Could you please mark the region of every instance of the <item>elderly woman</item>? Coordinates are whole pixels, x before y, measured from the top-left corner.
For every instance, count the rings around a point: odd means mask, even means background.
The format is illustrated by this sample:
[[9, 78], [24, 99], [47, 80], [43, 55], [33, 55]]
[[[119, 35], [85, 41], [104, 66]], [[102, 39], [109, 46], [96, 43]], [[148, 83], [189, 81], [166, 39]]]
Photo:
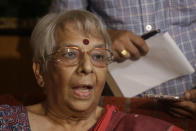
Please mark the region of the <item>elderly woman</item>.
[[100, 96], [104, 87], [107, 71], [107, 66], [112, 60], [112, 54], [110, 50], [110, 39], [105, 28], [98, 18], [92, 14], [86, 11], [77, 10], [73, 10], [65, 13], [57, 14], [49, 14], [42, 18], [36, 26], [32, 34], [31, 41], [34, 53], [33, 66], [33, 70], [38, 84], [43, 90], [46, 95], [46, 99], [41, 103], [25, 107], [23, 106], [14, 106], [4, 105], [0, 106], [0, 130], [7, 131], [7, 130], [36, 131], [88, 131], [106, 131], [142, 130], [166, 130], [182, 130], [166, 122], [156, 119], [141, 115], [135, 118], [133, 114], [126, 114], [119, 112], [116, 107], [107, 105], [105, 108], [98, 106]]

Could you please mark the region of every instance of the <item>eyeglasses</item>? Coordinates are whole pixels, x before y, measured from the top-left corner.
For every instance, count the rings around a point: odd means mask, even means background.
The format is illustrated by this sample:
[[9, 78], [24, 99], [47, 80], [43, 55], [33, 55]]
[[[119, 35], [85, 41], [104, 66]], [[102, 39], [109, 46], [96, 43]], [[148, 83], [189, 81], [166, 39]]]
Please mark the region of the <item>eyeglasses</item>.
[[[64, 47], [57, 50], [52, 54], [47, 56], [46, 58], [56, 62], [59, 62], [66, 66], [73, 66], [79, 64], [82, 59], [85, 53], [85, 52], [82, 52], [80, 48], [76, 47]], [[112, 62], [113, 58], [113, 55], [111, 51], [107, 49], [103, 48], [95, 48], [91, 50], [87, 52], [86, 52], [88, 55], [92, 64], [97, 67], [101, 68], [105, 67]]]

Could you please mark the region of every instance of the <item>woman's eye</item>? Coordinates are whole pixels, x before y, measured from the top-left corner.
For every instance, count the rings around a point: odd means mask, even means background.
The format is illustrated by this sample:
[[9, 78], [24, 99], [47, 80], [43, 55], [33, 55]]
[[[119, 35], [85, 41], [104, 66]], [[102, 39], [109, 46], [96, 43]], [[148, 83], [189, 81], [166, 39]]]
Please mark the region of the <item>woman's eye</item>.
[[64, 53], [61, 55], [63, 58], [69, 59], [73, 59], [77, 57], [77, 54], [74, 52], [70, 52], [72, 51]]
[[92, 57], [93, 60], [98, 61], [104, 61], [105, 59], [105, 55], [101, 54], [93, 54]]

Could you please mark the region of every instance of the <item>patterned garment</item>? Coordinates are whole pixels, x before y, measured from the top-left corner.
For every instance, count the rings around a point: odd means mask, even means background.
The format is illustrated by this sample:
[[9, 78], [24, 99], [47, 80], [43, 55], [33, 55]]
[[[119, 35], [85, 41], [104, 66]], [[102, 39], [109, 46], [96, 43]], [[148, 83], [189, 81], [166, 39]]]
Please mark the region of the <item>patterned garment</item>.
[[27, 113], [27, 111], [25, 107], [21, 105], [22, 106], [13, 106], [5, 105], [1, 105], [0, 108], [0, 131], [30, 131], [30, 127], [28, 118]]
[[[129, 30], [139, 35], [151, 30], [156, 29], [161, 29], [161, 33], [168, 32], [173, 38], [183, 53], [189, 61], [196, 71], [196, 0], [87, 0], [53, 0], [52, 5], [50, 11], [52, 12], [65, 11], [71, 9], [87, 9], [96, 14], [101, 18], [108, 28], [113, 28], [118, 29]], [[194, 74], [184, 76], [177, 79], [171, 80], [156, 87], [150, 90], [145, 92], [146, 93], [156, 94], [177, 95], [183, 95], [184, 92], [196, 86], [196, 73], [192, 73]]]

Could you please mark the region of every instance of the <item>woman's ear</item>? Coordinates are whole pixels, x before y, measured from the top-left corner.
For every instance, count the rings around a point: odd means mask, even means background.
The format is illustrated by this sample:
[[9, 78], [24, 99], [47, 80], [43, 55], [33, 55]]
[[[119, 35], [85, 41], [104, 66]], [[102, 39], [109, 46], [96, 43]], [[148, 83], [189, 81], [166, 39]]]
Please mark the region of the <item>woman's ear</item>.
[[37, 83], [40, 87], [44, 87], [45, 82], [44, 81], [43, 72], [41, 67], [41, 63], [36, 61], [34, 61], [33, 64], [33, 69], [35, 77], [37, 81]]

